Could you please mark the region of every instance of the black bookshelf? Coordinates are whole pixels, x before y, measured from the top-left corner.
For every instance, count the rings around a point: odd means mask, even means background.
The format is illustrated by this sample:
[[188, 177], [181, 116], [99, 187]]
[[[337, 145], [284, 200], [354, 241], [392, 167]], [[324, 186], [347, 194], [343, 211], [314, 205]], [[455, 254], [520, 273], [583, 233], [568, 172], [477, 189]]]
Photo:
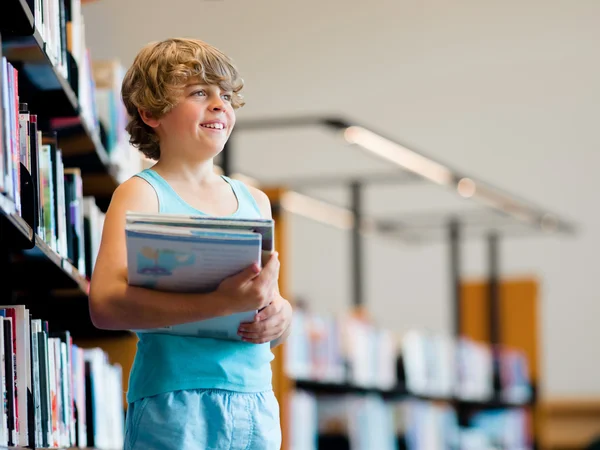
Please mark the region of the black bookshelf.
[[318, 450], [351, 450], [350, 443], [348, 436], [341, 434], [319, 434], [317, 442], [317, 446]]
[[10, 247], [23, 249], [33, 247], [34, 233], [29, 224], [20, 216], [15, 211], [15, 207], [13, 202], [4, 196], [0, 194], [0, 239], [5, 242], [10, 244]]
[[3, 0], [2, 7], [3, 14], [0, 18], [0, 26], [5, 39], [12, 37], [29, 35], [34, 32], [34, 16], [26, 0]]
[[24, 219], [14, 212], [14, 206], [10, 200], [0, 194], [0, 243], [1, 271], [9, 282], [8, 289], [1, 290], [0, 294], [12, 297], [16, 294], [17, 302], [27, 304], [32, 313], [49, 321], [55, 329], [68, 329], [74, 337], [97, 337], [108, 336], [113, 337], [129, 334], [127, 331], [98, 330], [91, 321], [88, 302], [89, 282], [88, 278], [78, 270], [71, 261], [57, 253], [33, 231], [29, 224]]
[[394, 391], [388, 391], [375, 388], [370, 388], [353, 385], [349, 383], [337, 383], [307, 380], [295, 380], [294, 383], [296, 388], [319, 395], [333, 395], [356, 394], [371, 394], [384, 395], [390, 397], [394, 395]]
[[[412, 393], [401, 383], [394, 388], [389, 390], [358, 386], [348, 383], [336, 383], [307, 380], [292, 380], [294, 385], [295, 389], [306, 391], [318, 396], [366, 395], [378, 395], [387, 401], [396, 402], [414, 400], [426, 401], [434, 403], [451, 405], [456, 411], [459, 424], [464, 427], [468, 427], [470, 415], [478, 411], [519, 408], [531, 408], [535, 406], [535, 389], [532, 397], [529, 401], [521, 403], [506, 402], [497, 395], [487, 400], [466, 400], [455, 397], [445, 397]], [[334, 433], [320, 433], [317, 437], [317, 448], [331, 450], [350, 450], [350, 439], [346, 434]], [[407, 446], [405, 435], [396, 436], [398, 450], [406, 450]], [[534, 441], [534, 449], [537, 449], [537, 445]]]
[[371, 394], [378, 395], [389, 401], [399, 401], [411, 399], [443, 403], [450, 403], [461, 409], [503, 409], [527, 407], [533, 405], [532, 401], [520, 403], [515, 403], [503, 401], [498, 395], [488, 400], [466, 400], [455, 397], [444, 397], [440, 396], [419, 394], [410, 392], [402, 383], [390, 390], [358, 386], [348, 383], [334, 383], [306, 380], [294, 380], [295, 389], [303, 390], [318, 395], [344, 395], [351, 394], [364, 395]]
[[66, 78], [53, 64], [45, 50], [45, 44], [37, 29], [32, 35], [7, 38], [3, 30], [4, 55], [20, 72], [19, 80], [20, 90], [20, 95], [40, 117], [58, 116], [63, 117], [78, 116], [79, 108], [77, 97], [73, 88]]
[[[334, 434], [320, 434], [317, 439], [317, 446], [318, 450], [351, 450], [350, 441], [347, 435], [339, 434]], [[406, 442], [404, 436], [397, 436], [397, 450], [407, 450]]]
[[[12, 446], [8, 447], [4, 446], [0, 446], [0, 450], [30, 450], [32, 449], [28, 447]], [[54, 448], [45, 450], [95, 450], [97, 449], [89, 448], [82, 448], [76, 447], [78, 448], [68, 449], [63, 449], [57, 448], [59, 449]]]
[[[20, 289], [50, 286], [54, 289], [76, 289], [87, 296], [88, 286], [88, 281], [67, 258], [62, 257], [37, 235], [35, 234], [31, 225], [15, 212], [14, 205], [11, 200], [0, 194], [0, 216], [2, 220], [2, 232], [0, 238], [4, 244], [9, 244], [7, 250], [12, 250], [8, 278], [15, 289]], [[31, 282], [35, 279], [35, 285]]]
[[[40, 128], [50, 131], [52, 118], [66, 118], [77, 119], [65, 127], [56, 128], [59, 146], [62, 150], [65, 167], [77, 167], [81, 169], [84, 180], [84, 195], [100, 196], [101, 202], [104, 206], [118, 184], [115, 170], [111, 163], [102, 137], [101, 128], [87, 122], [83, 114], [77, 96], [79, 82], [86, 82], [78, 78], [79, 70], [71, 55], [67, 54], [68, 64], [67, 77], [54, 65], [46, 50], [46, 45], [39, 32], [35, 27], [34, 16], [26, 0], [3, 0], [0, 21], [0, 32], [3, 54], [19, 71], [19, 89], [20, 101], [28, 104], [30, 111], [38, 116]], [[86, 183], [88, 177], [90, 182]]]
[[[102, 139], [101, 129], [86, 121], [77, 95], [79, 79], [77, 66], [71, 55], [67, 55], [67, 71], [55, 66], [47, 51], [47, 47], [35, 25], [34, 15], [27, 0], [2, 0], [0, 11], [0, 56], [4, 56], [18, 71], [19, 102], [27, 104], [30, 112], [38, 117], [38, 130], [55, 131], [65, 167], [79, 167], [82, 173], [84, 195], [98, 196], [98, 202], [105, 205], [118, 184]], [[17, 212], [13, 201], [0, 193], [0, 265], [4, 280], [11, 280], [0, 287], [0, 297], [12, 303], [25, 303], [33, 314], [46, 320], [57, 330], [68, 329], [74, 337], [118, 336], [129, 332], [100, 330], [93, 326], [90, 318], [88, 297], [89, 279], [77, 270], [73, 262], [57, 253], [35, 233], [37, 204], [34, 198], [31, 176], [25, 168], [21, 166], [21, 215]], [[64, 119], [61, 124], [53, 121], [57, 119]]]

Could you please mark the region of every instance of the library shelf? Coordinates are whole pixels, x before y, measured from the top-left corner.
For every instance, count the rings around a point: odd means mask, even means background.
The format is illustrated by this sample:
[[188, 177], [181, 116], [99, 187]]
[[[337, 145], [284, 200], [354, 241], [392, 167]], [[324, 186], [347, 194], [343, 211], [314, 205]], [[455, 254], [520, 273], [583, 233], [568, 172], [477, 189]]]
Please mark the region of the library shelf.
[[14, 280], [15, 286], [19, 286], [29, 284], [32, 277], [36, 279], [42, 278], [50, 283], [54, 289], [74, 289], [78, 290], [83, 294], [87, 295], [89, 291], [89, 283], [86, 277], [77, 270], [77, 269], [68, 259], [61, 256], [57, 253], [45, 242], [37, 235], [35, 237], [35, 245], [32, 249], [24, 250], [20, 256], [15, 261], [15, 266], [23, 265], [23, 270], [17, 271], [17, 275]]
[[77, 270], [69, 260], [61, 256], [37, 235], [33, 231], [27, 222], [15, 212], [14, 202], [0, 193], [0, 216], [4, 219], [1, 230], [6, 232], [8, 236], [21, 236], [25, 244], [18, 246], [12, 241], [13, 247], [22, 249], [10, 263], [11, 279], [14, 286], [18, 288], [24, 286], [30, 288], [32, 281], [45, 285], [50, 285], [54, 288], [71, 289], [77, 289], [86, 296], [90, 287], [87, 278]]
[[34, 15], [26, 0], [3, 0], [2, 9], [6, 14], [3, 14], [0, 18], [0, 26], [5, 37], [23, 36], [33, 34], [34, 28]]
[[307, 380], [293, 380], [296, 389], [303, 390], [318, 395], [374, 394], [382, 397], [387, 400], [394, 401], [411, 399], [427, 401], [439, 403], [450, 403], [460, 408], [475, 409], [503, 409], [527, 407], [532, 405], [531, 401], [519, 403], [520, 402], [506, 402], [499, 398], [495, 398], [487, 400], [466, 400], [454, 397], [445, 397], [441, 396], [416, 394], [408, 391], [403, 385], [399, 385], [390, 390], [358, 386], [347, 383], [335, 383]]
[[[76, 94], [78, 82], [87, 82], [79, 79], [77, 65], [71, 55], [68, 53], [70, 81], [66, 79], [61, 70], [54, 65], [46, 50], [46, 45], [35, 25], [33, 15], [26, 0], [3, 0], [3, 13], [0, 19], [0, 34], [2, 38], [2, 53], [19, 71], [19, 88], [20, 102], [27, 103], [30, 111], [38, 116], [41, 127], [49, 132], [51, 128], [57, 131], [58, 143], [62, 151], [65, 167], [79, 167], [84, 177], [91, 176], [93, 183], [84, 183], [84, 195], [100, 195], [104, 197], [110, 196], [118, 184], [116, 170], [102, 141], [99, 129], [89, 122], [82, 110]], [[61, 118], [58, 122], [54, 118]]]
[[72, 87], [57, 67], [52, 62], [45, 49], [45, 44], [39, 32], [35, 29], [30, 36], [8, 36], [2, 28], [3, 48], [3, 54], [9, 61], [20, 69], [19, 84], [24, 87], [19, 89], [22, 101], [28, 103], [30, 109], [42, 117], [57, 116], [66, 117], [79, 115], [79, 106], [77, 97]]
[[336, 434], [329, 433], [325, 434], [319, 434], [317, 439], [317, 447], [319, 450], [323, 449], [334, 450], [350, 450], [350, 440], [348, 436], [343, 434]]
[[[317, 449], [322, 450], [351, 450], [351, 445], [349, 437], [347, 435], [343, 434], [323, 433], [325, 434], [319, 434], [317, 438]], [[397, 435], [397, 440], [398, 450], [407, 450], [407, 447], [405, 437], [401, 435]]]
[[14, 202], [0, 193], [0, 215], [3, 219], [0, 230], [7, 233], [10, 238], [12, 243], [20, 248], [30, 247], [34, 236], [34, 232], [27, 222], [20, 216], [16, 212]]
[[[98, 450], [94, 448], [75, 447], [65, 448], [56, 448], [52, 447], [50, 448], [36, 448], [36, 450]], [[7, 446], [0, 446], [0, 450], [30, 450], [32, 449], [28, 447], [12, 446], [5, 447]]]
[[320, 395], [333, 395], [356, 394], [373, 394], [382, 395], [388, 398], [404, 396], [405, 391], [400, 389], [389, 390], [385, 390], [374, 388], [358, 386], [348, 383], [342, 383], [328, 382], [309, 380], [301, 380], [297, 379], [293, 381], [295, 388]]
[[74, 337], [90, 338], [123, 336], [131, 333], [127, 331], [100, 330], [96, 328], [91, 321], [88, 301], [89, 279], [83, 274], [66, 258], [59, 255], [31, 229], [24, 219], [14, 212], [14, 203], [0, 193], [0, 233], [8, 237], [14, 247], [20, 251], [13, 252], [3, 271], [11, 281], [11, 285], [20, 296], [21, 300], [26, 299], [32, 313], [36, 316], [50, 321], [56, 329], [69, 329]]

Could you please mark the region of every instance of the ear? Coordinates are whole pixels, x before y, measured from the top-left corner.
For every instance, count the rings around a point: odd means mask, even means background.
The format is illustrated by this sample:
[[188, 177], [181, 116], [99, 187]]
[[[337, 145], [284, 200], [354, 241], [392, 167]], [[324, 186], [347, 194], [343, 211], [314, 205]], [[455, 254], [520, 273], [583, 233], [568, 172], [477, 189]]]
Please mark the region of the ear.
[[153, 117], [151, 113], [142, 109], [138, 108], [138, 111], [141, 117], [145, 124], [152, 128], [156, 128], [159, 124], [159, 120]]

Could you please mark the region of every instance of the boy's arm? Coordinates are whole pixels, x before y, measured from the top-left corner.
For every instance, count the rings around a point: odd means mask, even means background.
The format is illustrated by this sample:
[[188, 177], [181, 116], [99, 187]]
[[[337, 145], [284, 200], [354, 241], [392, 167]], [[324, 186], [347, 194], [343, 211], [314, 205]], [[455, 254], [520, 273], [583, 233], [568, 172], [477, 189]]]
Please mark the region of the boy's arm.
[[[101, 244], [90, 284], [89, 305], [92, 321], [97, 328], [110, 329], [145, 329], [195, 321], [229, 314], [238, 311], [243, 306], [240, 302], [224, 296], [221, 290], [206, 294], [195, 294], [163, 292], [128, 285], [127, 276], [127, 256], [125, 230], [126, 211], [149, 212], [158, 212], [158, 200], [152, 187], [145, 181], [136, 176], [117, 187], [105, 218]], [[247, 286], [254, 279], [258, 280], [258, 268], [250, 268], [235, 276], [235, 283], [229, 284], [229, 288], [238, 298], [242, 298], [239, 286]], [[272, 270], [263, 270], [259, 276], [265, 278], [265, 283], [258, 283], [244, 295], [244, 302], [252, 302], [266, 292], [267, 277]]]

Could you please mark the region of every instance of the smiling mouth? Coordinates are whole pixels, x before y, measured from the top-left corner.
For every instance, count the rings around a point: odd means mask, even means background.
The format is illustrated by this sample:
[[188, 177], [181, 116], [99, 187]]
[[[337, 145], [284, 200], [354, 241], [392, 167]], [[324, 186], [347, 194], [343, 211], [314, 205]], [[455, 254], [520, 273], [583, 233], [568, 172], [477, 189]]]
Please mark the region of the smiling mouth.
[[213, 123], [209, 124], [201, 124], [200, 126], [204, 128], [212, 129], [217, 130], [222, 130], [225, 128], [223, 124], [221, 123]]

